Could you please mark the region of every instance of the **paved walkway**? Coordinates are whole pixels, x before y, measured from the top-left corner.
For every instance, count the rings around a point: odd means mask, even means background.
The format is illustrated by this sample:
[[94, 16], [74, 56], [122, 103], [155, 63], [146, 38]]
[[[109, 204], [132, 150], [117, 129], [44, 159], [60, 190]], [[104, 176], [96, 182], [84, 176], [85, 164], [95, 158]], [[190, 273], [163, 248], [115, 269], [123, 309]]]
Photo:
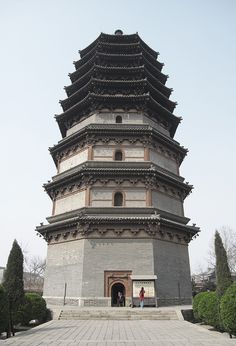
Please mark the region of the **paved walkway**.
[[152, 345], [165, 346], [219, 346], [236, 345], [236, 339], [229, 339], [227, 335], [209, 331], [202, 327], [194, 325], [185, 321], [149, 321], [145, 320], [131, 321], [100, 320], [74, 321], [53, 320], [45, 324], [30, 330], [19, 334], [15, 337], [4, 341], [0, 341], [0, 346], [10, 345], [33, 346], [63, 346], [67, 345], [74, 346], [78, 345], [83, 346], [148, 346]]

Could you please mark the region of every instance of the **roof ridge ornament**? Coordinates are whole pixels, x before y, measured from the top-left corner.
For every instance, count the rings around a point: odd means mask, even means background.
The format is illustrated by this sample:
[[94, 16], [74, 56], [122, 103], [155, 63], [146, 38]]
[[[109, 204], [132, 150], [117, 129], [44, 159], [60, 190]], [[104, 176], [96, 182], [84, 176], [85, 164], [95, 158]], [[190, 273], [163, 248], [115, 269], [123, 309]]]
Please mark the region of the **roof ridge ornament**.
[[114, 33], [116, 35], [123, 35], [123, 31], [121, 29], [117, 29]]

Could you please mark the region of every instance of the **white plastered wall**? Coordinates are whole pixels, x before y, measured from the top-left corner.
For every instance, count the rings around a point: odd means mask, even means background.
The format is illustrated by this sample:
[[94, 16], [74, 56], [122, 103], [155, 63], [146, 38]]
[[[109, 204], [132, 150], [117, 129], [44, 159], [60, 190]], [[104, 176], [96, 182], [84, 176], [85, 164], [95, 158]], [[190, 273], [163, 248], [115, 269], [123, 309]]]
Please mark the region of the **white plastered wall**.
[[84, 149], [86, 150], [81, 151], [74, 155], [61, 161], [59, 164], [59, 172], [57, 173], [61, 173], [84, 162], [88, 160], [88, 149]]
[[113, 153], [114, 149], [112, 147], [98, 146], [94, 146], [93, 149], [93, 160], [100, 161], [109, 161], [113, 160]]
[[[90, 191], [90, 206], [95, 207], [112, 207], [113, 205], [113, 196], [116, 191], [115, 189], [109, 188], [105, 190], [101, 188], [92, 188]], [[146, 205], [146, 198], [147, 200], [146, 193], [146, 189], [142, 188], [136, 188], [135, 190], [126, 188], [124, 189], [121, 188], [119, 191], [123, 192], [124, 196], [125, 204], [126, 207], [145, 207]]]
[[93, 160], [102, 161], [112, 161], [114, 158], [114, 154], [116, 150], [122, 150], [124, 157], [123, 161], [144, 161], [144, 148], [140, 147], [133, 147], [129, 146], [115, 147], [95, 146], [93, 149]]
[[96, 120], [96, 114], [94, 114], [90, 116], [76, 124], [69, 129], [68, 128], [66, 136], [68, 136], [76, 132], [86, 126], [90, 124], [90, 123], [94, 123], [98, 122]]
[[144, 114], [135, 112], [125, 113], [120, 112], [120, 113], [116, 112], [118, 113], [97, 113], [92, 115], [76, 124], [69, 129], [67, 131], [67, 136], [68, 136], [76, 132], [86, 126], [93, 123], [102, 124], [112, 124], [116, 123], [116, 118], [119, 114], [122, 118], [122, 123], [125, 124], [148, 124], [155, 128], [166, 135], [169, 136], [169, 131], [161, 126], [157, 123], [146, 116]]
[[86, 191], [85, 190], [69, 195], [68, 195], [62, 198], [60, 198], [55, 201], [54, 214], [55, 215], [63, 213], [80, 208], [85, 207], [85, 197]]

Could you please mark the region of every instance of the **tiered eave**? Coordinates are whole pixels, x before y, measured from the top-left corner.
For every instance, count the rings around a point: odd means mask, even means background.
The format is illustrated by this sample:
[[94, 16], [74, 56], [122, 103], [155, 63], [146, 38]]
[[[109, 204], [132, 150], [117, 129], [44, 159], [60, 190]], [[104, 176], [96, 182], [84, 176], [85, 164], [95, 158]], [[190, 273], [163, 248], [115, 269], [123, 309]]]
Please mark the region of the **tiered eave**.
[[63, 113], [56, 116], [63, 138], [66, 134], [66, 130], [81, 119], [86, 114], [90, 114], [95, 111], [100, 111], [105, 108], [113, 111], [118, 108], [124, 110], [133, 109], [144, 112], [169, 129], [171, 137], [173, 137], [180, 121], [173, 113], [176, 103], [168, 99], [173, 89], [167, 88], [165, 84], [168, 76], [161, 72], [163, 65], [157, 59], [157, 53], [155, 52], [143, 42], [137, 34], [131, 35], [111, 35], [101, 34], [94, 42], [85, 49], [80, 51], [81, 59], [75, 63], [76, 71], [69, 74], [72, 84], [65, 88], [68, 98], [64, 100], [60, 101], [63, 108]]

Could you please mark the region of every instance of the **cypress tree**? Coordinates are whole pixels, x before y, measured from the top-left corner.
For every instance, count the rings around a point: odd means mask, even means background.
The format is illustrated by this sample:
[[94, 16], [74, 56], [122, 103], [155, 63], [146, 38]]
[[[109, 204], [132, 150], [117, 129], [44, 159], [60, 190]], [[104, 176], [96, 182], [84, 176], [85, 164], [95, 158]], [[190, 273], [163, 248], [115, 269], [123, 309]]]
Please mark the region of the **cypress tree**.
[[221, 296], [222, 296], [227, 289], [232, 283], [233, 282], [231, 276], [231, 275], [228, 264], [227, 255], [220, 235], [218, 231], [216, 231], [215, 234], [215, 245], [216, 265], [216, 291], [220, 297]]
[[14, 336], [14, 332], [12, 320], [12, 313], [17, 311], [19, 305], [23, 302], [24, 294], [23, 271], [23, 254], [21, 249], [19, 245], [15, 239], [14, 241], [8, 259], [7, 265], [4, 274], [3, 285], [7, 294], [9, 303], [10, 321], [10, 329]]

